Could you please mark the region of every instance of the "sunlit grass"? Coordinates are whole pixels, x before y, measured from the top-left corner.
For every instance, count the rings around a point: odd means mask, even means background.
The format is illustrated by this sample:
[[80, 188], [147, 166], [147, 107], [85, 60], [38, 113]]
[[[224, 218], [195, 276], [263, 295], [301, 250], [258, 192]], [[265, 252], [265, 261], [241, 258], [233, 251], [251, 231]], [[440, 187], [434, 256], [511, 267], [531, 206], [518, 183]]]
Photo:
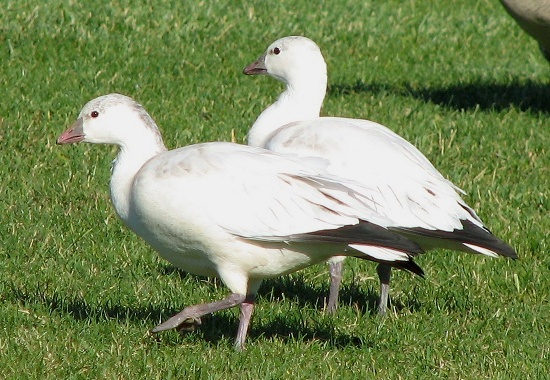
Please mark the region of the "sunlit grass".
[[[245, 2], [122, 1], [115, 4], [66, 0], [39, 2], [6, 0], [0, 13], [0, 144], [0, 260], [0, 378], [220, 378], [384, 378], [543, 379], [549, 372], [550, 341], [549, 174], [550, 67], [535, 45], [506, 14], [497, 1], [435, 2], [422, 1], [326, 2], [312, 10], [305, 1]], [[427, 274], [425, 281], [396, 272], [392, 292], [392, 311], [386, 320], [376, 316], [377, 281], [372, 263], [347, 260], [341, 307], [333, 317], [321, 313], [328, 286], [326, 267], [319, 266], [263, 284], [246, 353], [232, 351], [238, 316], [236, 309], [207, 317], [199, 330], [183, 337], [171, 332], [152, 338], [146, 332], [155, 324], [189, 304], [222, 298], [228, 292], [221, 282], [184, 274], [163, 261], [116, 219], [108, 198], [109, 167], [116, 149], [85, 145], [57, 148], [54, 141], [89, 99], [111, 92], [121, 92], [141, 102], [158, 123], [170, 148], [203, 141], [230, 140], [232, 129], [241, 143], [256, 116], [280, 93], [282, 85], [266, 77], [244, 77], [241, 68], [259, 56], [273, 39], [292, 34], [304, 34], [319, 43], [329, 66], [329, 93], [322, 112], [327, 115], [367, 118], [385, 124], [417, 145], [446, 176], [469, 193], [465, 197], [495, 234], [514, 245], [521, 259], [513, 262], [442, 251], [428, 253], [417, 260]]]

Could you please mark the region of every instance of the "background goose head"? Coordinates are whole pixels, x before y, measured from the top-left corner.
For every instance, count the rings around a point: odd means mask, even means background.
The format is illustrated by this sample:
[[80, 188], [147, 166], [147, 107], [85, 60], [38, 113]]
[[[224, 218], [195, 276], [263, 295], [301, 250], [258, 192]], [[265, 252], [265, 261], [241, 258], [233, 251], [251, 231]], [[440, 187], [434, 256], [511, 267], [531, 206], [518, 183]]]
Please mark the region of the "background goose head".
[[289, 36], [277, 40], [270, 45], [262, 56], [261, 56], [254, 62], [246, 67], [243, 72], [248, 75], [268, 74], [288, 85], [308, 79], [313, 79], [317, 82], [324, 83], [326, 88], [327, 69], [324, 58], [317, 44], [308, 38], [300, 36]]
[[296, 121], [313, 119], [319, 117], [327, 87], [327, 69], [325, 61], [317, 44], [308, 38], [299, 36], [289, 36], [277, 40], [271, 44], [263, 55], [244, 69], [244, 74], [250, 75], [267, 74], [284, 83], [286, 87], [275, 103], [263, 111], [257, 119], [249, 132], [247, 140], [248, 144], [254, 146], [264, 146], [271, 133], [283, 125]]

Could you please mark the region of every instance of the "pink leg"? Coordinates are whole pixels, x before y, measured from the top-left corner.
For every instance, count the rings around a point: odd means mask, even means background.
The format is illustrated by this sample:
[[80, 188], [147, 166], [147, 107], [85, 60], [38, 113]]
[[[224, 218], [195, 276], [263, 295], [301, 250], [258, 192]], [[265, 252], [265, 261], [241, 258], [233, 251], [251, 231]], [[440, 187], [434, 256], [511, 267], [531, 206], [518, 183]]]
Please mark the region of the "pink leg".
[[383, 264], [379, 264], [377, 267], [377, 272], [379, 277], [380, 283], [380, 299], [378, 309], [379, 315], [384, 316], [387, 312], [389, 293], [390, 288], [391, 266]]
[[194, 305], [186, 307], [180, 312], [161, 324], [152, 329], [151, 332], [154, 333], [170, 329], [176, 329], [179, 331], [191, 330], [196, 326], [201, 325], [200, 317], [215, 312], [233, 307], [245, 301], [246, 297], [247, 296], [233, 293], [229, 295], [229, 296], [222, 300], [209, 303]]
[[247, 335], [248, 329], [251, 321], [251, 317], [254, 309], [255, 299], [255, 295], [248, 295], [245, 300], [241, 304], [240, 319], [235, 346], [236, 350], [241, 351], [245, 349], [245, 342]]
[[342, 278], [343, 266], [343, 261], [339, 261], [337, 262], [329, 262], [330, 283], [328, 303], [327, 304], [327, 309], [326, 309], [328, 313], [334, 313], [338, 306], [339, 291], [341, 283]]

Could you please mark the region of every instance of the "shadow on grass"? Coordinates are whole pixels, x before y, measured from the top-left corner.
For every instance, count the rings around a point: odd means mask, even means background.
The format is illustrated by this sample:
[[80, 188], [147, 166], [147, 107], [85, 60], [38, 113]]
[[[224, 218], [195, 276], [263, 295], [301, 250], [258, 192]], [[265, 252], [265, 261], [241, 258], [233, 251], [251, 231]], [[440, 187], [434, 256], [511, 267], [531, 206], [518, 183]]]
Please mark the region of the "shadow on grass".
[[[326, 286], [319, 286], [311, 283], [299, 272], [293, 274], [288, 276], [283, 276], [272, 279], [265, 280], [262, 285], [258, 293], [258, 302], [283, 302], [286, 300], [290, 300], [303, 308], [307, 308], [324, 310], [327, 302], [329, 277], [327, 270], [326, 282]], [[373, 315], [377, 314], [378, 298], [378, 294], [371, 287], [365, 288], [361, 287], [354, 283], [343, 283], [340, 293], [340, 305], [354, 306], [364, 314], [369, 314]], [[168, 265], [161, 268], [161, 272], [166, 275], [178, 274], [182, 280], [192, 275], [173, 266]], [[197, 277], [204, 281], [209, 281], [223, 285], [219, 279], [214, 278], [206, 279], [202, 277]], [[398, 310], [409, 306], [405, 305], [393, 305]]]
[[[69, 315], [76, 320], [93, 320], [97, 321], [109, 319], [139, 321], [148, 320], [158, 322], [163, 314], [165, 309], [150, 306], [143, 308], [129, 307], [109, 302], [98, 305], [91, 305], [85, 298], [78, 296], [70, 298], [55, 291], [50, 291], [48, 285], [41, 285], [34, 289], [18, 288], [11, 284], [6, 282], [6, 289], [10, 289], [13, 300], [28, 304], [37, 303], [45, 306], [52, 312], [58, 312]], [[10, 295], [4, 294], [4, 298], [8, 298]]]
[[[292, 275], [265, 281], [258, 294], [258, 302], [264, 305], [289, 300], [298, 306], [291, 314], [264, 317], [264, 321], [253, 322], [249, 334], [252, 339], [261, 337], [274, 338], [287, 342], [296, 341], [321, 341], [336, 349], [348, 346], [364, 347], [373, 344], [338, 331], [338, 311], [332, 315], [323, 314], [328, 288], [309, 284], [300, 273]], [[6, 282], [5, 287], [12, 294], [3, 294], [4, 299], [12, 298], [16, 302], [27, 304], [42, 304], [51, 312], [68, 315], [77, 321], [90, 320], [101, 323], [106, 320], [129, 321], [140, 323], [147, 322], [151, 328], [163, 320], [180, 311], [167, 301], [166, 305], [152, 305], [144, 307], [128, 306], [110, 302], [92, 304], [84, 298], [79, 296], [68, 297], [51, 290], [47, 286], [38, 286], [34, 289], [21, 288]], [[216, 343], [225, 340], [232, 342], [236, 335], [238, 323], [238, 313], [230, 312], [219, 312], [202, 318], [203, 324], [195, 333], [207, 342]], [[373, 316], [377, 314], [377, 294], [371, 289], [364, 291], [354, 284], [347, 284], [341, 290], [341, 305], [345, 307], [352, 306], [362, 314]], [[190, 278], [201, 282], [208, 281], [219, 283], [220, 279], [207, 279], [189, 274], [174, 267], [167, 265], [160, 269], [166, 276], [175, 274], [188, 281]], [[161, 333], [157, 339], [165, 344], [179, 344], [177, 340], [163, 338]], [[303, 309], [318, 309], [318, 314], [306, 316], [298, 310]], [[392, 304], [398, 310], [403, 308], [414, 309], [417, 304]]]
[[337, 328], [338, 322], [337, 315], [333, 318], [319, 316], [321, 317], [313, 320], [305, 320], [296, 315], [289, 317], [286, 315], [278, 315], [265, 323], [257, 323], [251, 327], [250, 336], [253, 340], [260, 337], [282, 341], [286, 343], [298, 342], [319, 342], [328, 345], [329, 347], [342, 349], [348, 347], [356, 347], [369, 348], [373, 346], [374, 342], [365, 341], [358, 337], [342, 332]]
[[362, 81], [358, 81], [353, 84], [334, 84], [329, 87], [329, 95], [344, 95], [352, 93], [396, 94], [400, 96], [411, 96], [428, 102], [455, 109], [475, 109], [500, 111], [514, 107], [524, 111], [550, 113], [550, 83], [546, 85], [531, 81], [520, 82], [516, 81], [505, 83], [496, 83], [481, 80], [471, 83], [464, 83], [438, 87], [419, 87], [406, 83], [399, 85], [392, 85], [376, 83], [366, 83]]

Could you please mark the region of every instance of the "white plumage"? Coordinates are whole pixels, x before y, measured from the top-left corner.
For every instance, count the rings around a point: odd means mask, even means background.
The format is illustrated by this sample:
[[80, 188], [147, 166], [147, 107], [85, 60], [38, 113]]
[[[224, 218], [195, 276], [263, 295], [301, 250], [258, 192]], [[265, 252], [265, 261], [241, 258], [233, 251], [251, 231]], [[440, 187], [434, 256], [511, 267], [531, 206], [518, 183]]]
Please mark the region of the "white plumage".
[[[327, 83], [326, 64], [318, 46], [308, 38], [297, 36], [281, 38], [271, 44], [262, 56], [243, 70], [245, 74], [268, 74], [283, 82], [286, 87], [275, 103], [263, 111], [249, 131], [248, 144], [302, 159], [314, 157], [328, 160], [327, 170], [332, 174], [359, 183], [362, 187], [364, 198], [369, 199], [373, 208], [379, 213], [390, 220], [394, 230], [419, 243], [423, 249], [445, 248], [494, 256], [501, 255], [516, 258], [516, 252], [512, 248], [492, 235], [473, 210], [461, 198], [459, 193], [465, 193], [442, 176], [419, 150], [407, 141], [383, 125], [367, 120], [333, 117], [319, 117]], [[331, 259], [331, 291], [329, 297], [328, 310], [336, 309], [342, 258]], [[379, 310], [383, 315], [386, 311], [391, 267], [380, 265], [378, 271], [381, 282], [381, 299]]]
[[183, 270], [199, 275], [220, 277], [232, 293], [223, 300], [188, 307], [152, 331], [156, 332], [172, 328], [183, 329], [199, 324], [202, 315], [238, 305], [242, 307], [236, 347], [243, 348], [253, 307], [254, 297], [263, 279], [286, 274], [325, 260], [336, 254], [345, 254], [384, 263], [422, 275], [422, 271], [412, 260], [413, 255], [422, 251], [417, 244], [387, 229], [392, 223], [359, 194], [360, 185], [331, 176], [323, 168], [325, 160], [314, 160], [307, 165], [263, 149], [229, 143], [205, 143], [167, 151], [154, 121], [138, 103], [123, 95], [111, 94], [94, 99], [85, 105], [76, 122], [59, 137], [58, 144], [85, 142], [119, 145], [120, 150], [113, 164], [110, 188], [112, 203], [122, 221], [156, 250], [162, 257]]

